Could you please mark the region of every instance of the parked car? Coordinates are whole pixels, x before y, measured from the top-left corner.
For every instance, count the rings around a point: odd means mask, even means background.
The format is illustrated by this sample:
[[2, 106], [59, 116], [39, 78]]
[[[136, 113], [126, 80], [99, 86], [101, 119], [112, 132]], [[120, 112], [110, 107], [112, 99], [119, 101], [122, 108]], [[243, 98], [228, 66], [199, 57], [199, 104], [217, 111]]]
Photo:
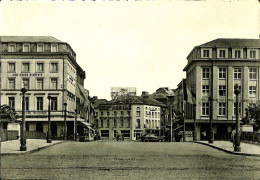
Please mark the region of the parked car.
[[142, 142], [163, 142], [165, 138], [163, 137], [159, 137], [153, 134], [144, 134], [144, 135], [140, 137], [142, 138], [140, 138]]
[[123, 134], [117, 134], [116, 140], [119, 141], [120, 140], [124, 141], [124, 137]]

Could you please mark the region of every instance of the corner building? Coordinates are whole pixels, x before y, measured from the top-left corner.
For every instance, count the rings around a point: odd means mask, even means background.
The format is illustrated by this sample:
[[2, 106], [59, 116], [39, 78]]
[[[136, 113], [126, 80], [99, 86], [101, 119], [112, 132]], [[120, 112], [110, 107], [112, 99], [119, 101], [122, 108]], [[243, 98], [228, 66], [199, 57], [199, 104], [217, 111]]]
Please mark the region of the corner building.
[[[187, 57], [188, 62], [184, 70], [186, 73], [186, 82], [196, 96], [195, 107], [188, 103], [185, 104], [186, 125], [186, 129], [193, 129], [194, 116], [193, 109], [194, 107], [197, 124], [196, 128], [197, 132], [197, 138], [200, 140], [204, 140], [208, 139], [209, 133], [210, 107], [209, 97], [213, 96], [213, 124], [214, 140], [230, 138], [230, 133], [235, 127], [235, 115], [236, 109], [235, 104], [236, 100], [234, 92], [234, 87], [237, 83], [241, 91], [239, 98], [239, 107], [240, 119], [246, 117], [246, 109], [250, 103], [255, 103], [259, 104], [260, 96], [260, 89], [259, 85], [260, 81], [260, 77], [259, 73], [260, 67], [260, 62], [259, 58], [260, 54], [260, 39], [217, 39], [195, 47], [194, 47]], [[212, 89], [213, 95], [210, 94]]]
[[84, 86], [85, 73], [76, 61], [76, 54], [68, 43], [59, 40], [53, 37], [47, 36], [1, 36], [1, 65], [1, 104], [8, 104], [14, 108], [20, 118], [21, 118], [22, 108], [22, 99], [21, 88], [27, 88], [26, 97], [26, 130], [46, 133], [48, 129], [48, 101], [47, 97], [49, 94], [52, 98], [51, 103], [51, 128], [53, 138], [57, 138], [62, 137], [64, 129], [64, 103], [67, 103], [67, 133], [70, 138], [74, 132], [74, 114], [76, 109], [82, 101], [87, 101], [88, 97], [84, 97], [80, 92]]

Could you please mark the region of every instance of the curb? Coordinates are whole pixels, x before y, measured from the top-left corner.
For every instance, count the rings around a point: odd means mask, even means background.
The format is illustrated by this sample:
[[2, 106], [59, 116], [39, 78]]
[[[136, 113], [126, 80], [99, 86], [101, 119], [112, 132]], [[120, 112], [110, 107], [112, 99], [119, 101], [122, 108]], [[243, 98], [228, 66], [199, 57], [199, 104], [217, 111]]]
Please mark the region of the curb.
[[217, 149], [221, 151], [223, 151], [230, 154], [237, 155], [249, 156], [260, 157], [260, 154], [251, 154], [247, 153], [235, 152], [224, 149], [213, 145], [207, 144], [200, 142], [194, 142], [192, 143], [196, 143], [204, 145], [211, 147], [215, 149]]
[[52, 144], [45, 146], [30, 150], [31, 151], [22, 152], [24, 153], [1, 153], [0, 156], [16, 155], [24, 155], [33, 153], [39, 151], [43, 149], [45, 149], [52, 146], [63, 143], [65, 143], [65, 141], [61, 141], [63, 142], [58, 142], [54, 144]]

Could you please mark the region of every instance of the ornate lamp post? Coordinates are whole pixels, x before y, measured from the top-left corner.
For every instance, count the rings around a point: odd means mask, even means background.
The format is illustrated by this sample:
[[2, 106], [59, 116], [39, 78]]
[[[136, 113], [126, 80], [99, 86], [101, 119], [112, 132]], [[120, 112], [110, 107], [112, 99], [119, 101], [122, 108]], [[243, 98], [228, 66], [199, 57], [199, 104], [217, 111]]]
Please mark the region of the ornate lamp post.
[[21, 143], [20, 147], [20, 151], [26, 151], [27, 149], [26, 144], [25, 129], [25, 93], [28, 91], [24, 88], [21, 89], [22, 95], [22, 123], [21, 132], [20, 145]]
[[75, 117], [74, 130], [74, 140], [77, 141], [77, 109], [75, 109]]
[[67, 124], [66, 119], [67, 107], [67, 103], [64, 103], [64, 140], [67, 140]]
[[237, 85], [236, 83], [234, 92], [236, 96], [236, 127], [235, 142], [234, 151], [238, 151], [239, 152], [241, 151], [240, 142], [240, 136], [239, 129], [240, 131], [239, 115], [239, 101], [238, 97], [240, 93], [240, 89], [238, 87], [238, 83]]
[[48, 128], [47, 139], [47, 143], [52, 143], [51, 134], [51, 129], [50, 114], [50, 102], [52, 97], [49, 95], [48, 95], [47, 99], [49, 100], [48, 109]]

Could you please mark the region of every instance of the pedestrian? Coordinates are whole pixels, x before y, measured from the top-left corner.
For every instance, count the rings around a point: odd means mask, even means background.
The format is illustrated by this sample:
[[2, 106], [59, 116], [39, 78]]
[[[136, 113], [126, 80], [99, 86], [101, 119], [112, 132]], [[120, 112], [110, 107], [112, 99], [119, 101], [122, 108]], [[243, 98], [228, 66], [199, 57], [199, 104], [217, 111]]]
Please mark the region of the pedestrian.
[[233, 148], [235, 145], [235, 138], [236, 130], [234, 129], [231, 133], [231, 139], [233, 144]]

